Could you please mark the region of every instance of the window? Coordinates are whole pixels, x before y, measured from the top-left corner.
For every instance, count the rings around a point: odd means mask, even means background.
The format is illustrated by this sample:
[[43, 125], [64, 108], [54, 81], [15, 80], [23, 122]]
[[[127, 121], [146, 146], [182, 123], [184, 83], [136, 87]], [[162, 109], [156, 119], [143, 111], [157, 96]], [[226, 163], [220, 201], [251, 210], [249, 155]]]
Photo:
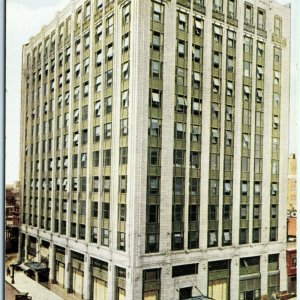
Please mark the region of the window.
[[106, 192], [110, 192], [110, 176], [104, 176], [103, 179], [103, 191]]
[[186, 58], [186, 42], [182, 40], [178, 40], [177, 49], [178, 55], [179, 57]]
[[194, 115], [201, 115], [202, 108], [202, 104], [200, 99], [194, 98], [192, 98], [191, 113]]
[[155, 195], [159, 194], [159, 177], [157, 176], [149, 176], [148, 190], [150, 195]]
[[119, 192], [122, 193], [126, 193], [127, 181], [127, 179], [125, 175], [121, 175], [120, 177], [119, 175]]
[[100, 24], [96, 26], [95, 35], [95, 40], [96, 44], [98, 42], [100, 42], [102, 35], [102, 23], [100, 23]]
[[87, 3], [85, 9], [85, 19], [88, 20], [90, 19], [91, 8], [90, 3]]
[[77, 79], [80, 75], [80, 63], [79, 63], [75, 65], [75, 76]]
[[112, 135], [112, 125], [111, 123], [107, 123], [105, 124], [104, 125], [104, 139], [110, 139]]
[[125, 247], [126, 245], [125, 243], [126, 233], [122, 232], [118, 232], [118, 250], [125, 251]]
[[84, 37], [85, 45], [85, 49], [88, 49], [90, 45], [90, 36], [88, 32]]
[[80, 26], [80, 25], [82, 18], [82, 12], [80, 8], [76, 13], [76, 27]]
[[282, 22], [281, 18], [277, 16], [275, 16], [274, 23], [274, 25], [275, 35], [279, 37], [281, 36], [281, 32]]
[[214, 42], [221, 43], [222, 43], [222, 28], [216, 25], [213, 25], [213, 36]]
[[163, 5], [159, 4], [155, 2], [152, 2], [152, 20], [156, 22], [160, 22], [164, 21], [162, 20], [163, 12]]
[[254, 195], [256, 196], [260, 196], [261, 194], [261, 182], [255, 182], [254, 185]]
[[278, 175], [279, 173], [279, 161], [277, 160], [272, 160], [271, 163], [272, 171], [272, 175]]
[[235, 18], [236, 14], [236, 7], [235, 0], [229, 0], [228, 3], [228, 11], [227, 16], [231, 18]]
[[235, 48], [236, 34], [234, 31], [228, 30], [227, 33], [227, 47], [231, 48]]
[[219, 180], [215, 179], [210, 179], [210, 185], [209, 189], [210, 187], [209, 193], [210, 191], [210, 196], [218, 196], [219, 192]]
[[232, 163], [233, 159], [231, 155], [224, 155], [224, 170], [228, 172], [231, 172], [233, 170]]
[[214, 144], [218, 144], [219, 138], [219, 133], [218, 129], [216, 129], [212, 128], [211, 131], [211, 143]]
[[186, 69], [181, 68], [177, 67], [176, 68], [176, 77], [177, 85], [181, 86], [185, 86], [186, 84], [185, 80], [186, 76]]
[[125, 62], [124, 64], [123, 62], [122, 69], [122, 80], [128, 80], [129, 78], [129, 62]]
[[226, 108], [225, 113], [226, 111], [226, 121], [233, 121], [233, 110], [232, 106], [228, 106], [227, 104]]
[[233, 82], [231, 81], [227, 81], [227, 85], [226, 89], [227, 88], [226, 92], [227, 96], [232, 97], [234, 94], [234, 89]]
[[105, 150], [103, 150], [103, 165], [106, 166], [110, 166], [111, 164], [111, 150], [109, 149]]
[[99, 165], [99, 151], [93, 151], [93, 167], [98, 167]]
[[193, 88], [198, 89], [200, 89], [201, 85], [201, 74], [199, 73], [194, 71], [193, 74]]
[[201, 127], [197, 125], [191, 125], [191, 141], [194, 142], [200, 142], [201, 138], [201, 133], [200, 135], [201, 129]]
[[279, 105], [280, 97], [278, 93], [274, 93], [273, 96], [273, 104], [274, 108], [279, 107]]
[[222, 0], [213, 0], [213, 11], [215, 12], [222, 13], [223, 9], [222, 8]]
[[187, 105], [186, 101], [186, 98], [184, 96], [178, 95], [177, 96], [176, 107], [176, 111], [179, 112], [187, 113], [186, 112]]
[[253, 21], [253, 7], [247, 4], [245, 4], [245, 19], [244, 21], [246, 25], [252, 25]]
[[173, 205], [172, 218], [172, 222], [182, 222], [183, 210], [183, 205]]
[[160, 149], [158, 148], [150, 148], [148, 149], [149, 157], [149, 162], [147, 162], [151, 165], [159, 165], [160, 161]]
[[113, 58], [113, 45], [112, 43], [110, 44], [106, 47], [106, 61], [111, 61]]
[[84, 70], [85, 74], [89, 73], [89, 58], [86, 58], [84, 61]]
[[181, 12], [178, 12], [178, 29], [182, 31], [187, 31], [187, 15]]
[[234, 58], [231, 56], [227, 56], [227, 71], [229, 72], [233, 72], [234, 68]]
[[194, 34], [200, 36], [202, 35], [203, 25], [203, 20], [202, 20], [195, 18], [194, 21]]
[[232, 183], [231, 181], [227, 180], [225, 181], [224, 182], [224, 195], [231, 195]]
[[215, 77], [213, 77], [212, 84], [213, 92], [215, 93], [219, 93], [220, 91], [220, 79]]
[[127, 147], [120, 147], [120, 161], [119, 161], [121, 165], [126, 164], [127, 164]]
[[151, 45], [153, 50], [158, 51], [160, 51], [160, 49], [162, 42], [162, 34], [160, 32], [152, 31], [152, 43]]
[[242, 181], [241, 184], [241, 195], [247, 196], [248, 194], [248, 182], [246, 181]]
[[87, 166], [87, 154], [86, 153], [82, 153], [81, 156], [81, 168], [86, 168]]
[[129, 95], [129, 90], [126, 90], [122, 92], [121, 97], [121, 106], [123, 109], [128, 107]]
[[173, 162], [173, 164], [177, 167], [183, 167], [185, 164], [185, 151], [180, 149], [174, 149]]
[[80, 90], [79, 86], [78, 86], [74, 88], [74, 99], [75, 101], [79, 100], [79, 96]]
[[250, 53], [251, 55], [252, 51], [252, 38], [248, 37], [249, 36], [244, 36], [244, 50], [246, 53]]
[[119, 204], [119, 220], [122, 222], [126, 222], [126, 204]]
[[257, 79], [259, 80], [263, 80], [263, 67], [259, 65], [257, 67]]
[[72, 158], [72, 165], [75, 170], [78, 166], [78, 155], [76, 154], [74, 154]]
[[100, 126], [95, 126], [93, 129], [93, 142], [96, 143], [100, 141]]
[[210, 156], [210, 169], [213, 170], [219, 170], [220, 168], [220, 158], [219, 154], [215, 153], [211, 153]]
[[184, 123], [180, 123], [176, 122], [175, 125], [175, 139], [185, 139], [186, 125]]
[[231, 206], [227, 204], [224, 204], [223, 207], [223, 219], [225, 220], [229, 220], [231, 215]]
[[250, 147], [250, 143], [249, 134], [245, 133], [243, 133], [242, 136], [242, 147], [246, 149], [249, 149]]
[[127, 5], [123, 7], [122, 13], [123, 19], [123, 26], [129, 23], [130, 19], [130, 6], [128, 3]]
[[123, 136], [127, 136], [128, 134], [128, 119], [122, 119], [120, 122], [120, 135]]
[[265, 30], [265, 11], [259, 9], [258, 11], [257, 20], [257, 28], [260, 30]]
[[103, 6], [103, 0], [96, 0], [96, 5], [98, 10], [101, 10]]
[[277, 227], [270, 227], [270, 241], [276, 241], [277, 239]]
[[242, 204], [240, 208], [240, 218], [243, 219], [247, 219], [248, 217], [248, 212], [247, 205]]
[[219, 52], [214, 51], [213, 54], [213, 67], [215, 68], [219, 68], [221, 65], [221, 53]]
[[150, 62], [150, 76], [154, 78], [161, 78], [162, 76], [162, 63], [160, 61], [152, 60]]
[[263, 42], [257, 41], [257, 53], [258, 57], [264, 57], [264, 52], [265, 44]]
[[246, 244], [248, 241], [248, 229], [244, 228], [241, 228], [240, 231], [240, 239], [239, 243], [242, 244]]
[[83, 85], [84, 94], [83, 92], [85, 98], [86, 97], [87, 97], [89, 93], [89, 82], [85, 82]]
[[102, 205], [102, 218], [105, 219], [109, 219], [110, 217], [110, 203], [103, 202]]
[[201, 52], [201, 47], [198, 45], [194, 44], [192, 50], [192, 57], [195, 62], [199, 62], [198, 63], [202, 61]]
[[106, 86], [108, 87], [112, 86], [113, 80], [113, 72], [112, 70], [108, 70], [106, 73]]
[[274, 84], [279, 85], [280, 81], [280, 75], [279, 71], [274, 71]]
[[86, 105], [82, 107], [82, 120], [84, 121], [88, 119], [88, 105]]
[[244, 76], [250, 78], [252, 77], [252, 63], [247, 61], [244, 61]]
[[81, 133], [81, 144], [83, 145], [87, 144], [88, 136], [88, 129], [83, 129]]
[[272, 196], [276, 196], [278, 192], [278, 183], [276, 182], [272, 182], [271, 185], [271, 194]]
[[108, 114], [112, 112], [112, 97], [110, 96], [106, 98], [105, 98], [104, 102], [105, 106], [105, 113]]
[[78, 132], [79, 131], [73, 133], [73, 144], [74, 146], [78, 146], [78, 142], [79, 136]]
[[249, 172], [250, 170], [250, 161], [249, 157], [243, 156], [241, 158], [241, 171], [244, 172]]
[[75, 41], [75, 53], [78, 57], [80, 55], [81, 47], [80, 38], [76, 40]]
[[214, 118], [218, 119], [219, 117], [220, 108], [220, 104], [214, 103], [212, 103], [211, 108], [211, 112], [212, 118]]
[[258, 204], [254, 204], [253, 209], [253, 218], [256, 219], [260, 219], [260, 205]]
[[153, 89], [151, 90], [150, 91], [150, 99], [149, 103], [151, 107], [155, 107], [157, 108], [161, 106], [162, 92], [163, 91]]
[[209, 247], [216, 246], [217, 244], [217, 234], [215, 230], [210, 230], [208, 233], [209, 236], [208, 241], [208, 245]]
[[274, 129], [278, 129], [279, 127], [279, 117], [276, 115], [274, 115], [273, 118], [273, 127]]
[[276, 64], [280, 64], [281, 58], [281, 49], [277, 47], [274, 47], [274, 63]]
[[251, 87], [249, 86], [244, 85], [243, 94], [243, 98], [244, 100], [249, 101], [251, 100]]
[[96, 77], [95, 78], [95, 92], [97, 93], [101, 91], [101, 75], [100, 75]]
[[256, 92], [256, 102], [261, 103], [262, 103], [263, 99], [263, 91], [261, 89], [257, 89]]
[[77, 177], [73, 177], [72, 180], [72, 191], [77, 191], [78, 185], [78, 181]]
[[148, 134], [152, 136], [158, 136], [156, 137], [160, 136], [160, 127], [159, 120], [157, 119], [152, 119], [154, 118], [150, 119], [149, 120], [149, 127]]
[[97, 176], [93, 176], [92, 179], [92, 188], [93, 192], [98, 192], [99, 190], [99, 177]]
[[129, 50], [129, 33], [126, 33], [126, 34], [122, 36], [122, 52], [125, 52]]
[[225, 135], [225, 146], [232, 146], [233, 144], [233, 138], [232, 131], [228, 130], [226, 130]]
[[109, 246], [109, 230], [107, 229], [102, 228], [101, 231], [102, 231], [101, 238], [101, 244], [105, 246]]
[[94, 117], [100, 117], [101, 111], [101, 103], [102, 102], [98, 101], [94, 103]]
[[106, 23], [106, 34], [107, 36], [113, 33], [113, 16], [111, 16], [107, 18]]

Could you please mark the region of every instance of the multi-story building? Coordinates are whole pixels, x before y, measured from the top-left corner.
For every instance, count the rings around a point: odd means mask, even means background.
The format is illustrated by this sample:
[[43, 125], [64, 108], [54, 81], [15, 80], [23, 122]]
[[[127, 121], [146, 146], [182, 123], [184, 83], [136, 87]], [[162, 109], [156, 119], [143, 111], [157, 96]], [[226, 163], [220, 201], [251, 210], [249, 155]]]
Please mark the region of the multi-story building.
[[288, 202], [287, 205], [287, 209], [292, 211], [297, 209], [297, 166], [296, 155], [294, 154], [290, 154], [289, 156], [288, 175], [288, 194], [287, 198]]
[[282, 295], [287, 289], [286, 254], [286, 207], [287, 185], [290, 38], [290, 8], [272, 1], [214, 0], [120, 0], [73, 1], [23, 47], [21, 168], [22, 216], [20, 257], [26, 260], [47, 261], [49, 265], [51, 282], [84, 299], [185, 299], [202, 294], [217, 299], [266, 299], [275, 293]]

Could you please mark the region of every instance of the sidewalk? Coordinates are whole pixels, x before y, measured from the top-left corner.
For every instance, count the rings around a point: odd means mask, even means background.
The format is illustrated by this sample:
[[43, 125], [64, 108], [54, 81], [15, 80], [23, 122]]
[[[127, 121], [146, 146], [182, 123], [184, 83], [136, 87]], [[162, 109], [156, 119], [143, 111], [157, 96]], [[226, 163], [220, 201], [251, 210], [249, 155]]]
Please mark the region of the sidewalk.
[[11, 278], [7, 276], [5, 277], [5, 281], [7, 282], [17, 290], [21, 293], [28, 293], [28, 295], [32, 297], [32, 300], [62, 300], [64, 299], [60, 297], [40, 284], [36, 282], [24, 274], [23, 271], [15, 271], [14, 277], [15, 281], [15, 284], [11, 284]]

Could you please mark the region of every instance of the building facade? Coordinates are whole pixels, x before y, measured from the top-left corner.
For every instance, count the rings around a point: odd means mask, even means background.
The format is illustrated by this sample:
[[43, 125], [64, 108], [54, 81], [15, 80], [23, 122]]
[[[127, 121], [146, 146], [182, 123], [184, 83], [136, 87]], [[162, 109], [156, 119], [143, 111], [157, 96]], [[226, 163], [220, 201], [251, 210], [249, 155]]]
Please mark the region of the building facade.
[[287, 290], [286, 251], [286, 207], [287, 185], [290, 37], [290, 8], [272, 1], [202, 0], [152, 0], [73, 1], [23, 47], [21, 164], [22, 218], [19, 259], [47, 262], [50, 269], [50, 281], [82, 299], [159, 299], [164, 300], [185, 299], [202, 294], [217, 299], [269, 299], [273, 293], [283, 295]]
[[297, 165], [296, 156], [295, 154], [291, 154], [289, 157], [288, 182], [288, 206], [288, 210], [297, 210]]

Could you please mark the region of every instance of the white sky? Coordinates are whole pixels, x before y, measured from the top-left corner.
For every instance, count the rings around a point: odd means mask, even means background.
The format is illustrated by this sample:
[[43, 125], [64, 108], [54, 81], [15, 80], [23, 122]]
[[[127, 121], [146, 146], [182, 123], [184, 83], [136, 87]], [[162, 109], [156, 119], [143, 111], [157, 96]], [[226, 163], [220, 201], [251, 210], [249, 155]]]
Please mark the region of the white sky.
[[[21, 80], [22, 45], [28, 42], [30, 37], [38, 33], [43, 25], [47, 25], [55, 16], [56, 12], [66, 6], [71, 0], [7, 0], [6, 31], [6, 120], [6, 171], [6, 183], [11, 183], [19, 179], [19, 153], [20, 147], [19, 143], [20, 137], [20, 102]], [[290, 150], [295, 153], [295, 142], [292, 142]], [[276, 1], [284, 4], [292, 1], [278, 0]], [[296, 119], [295, 114], [291, 114], [292, 118]], [[292, 107], [290, 111], [295, 111]]]

